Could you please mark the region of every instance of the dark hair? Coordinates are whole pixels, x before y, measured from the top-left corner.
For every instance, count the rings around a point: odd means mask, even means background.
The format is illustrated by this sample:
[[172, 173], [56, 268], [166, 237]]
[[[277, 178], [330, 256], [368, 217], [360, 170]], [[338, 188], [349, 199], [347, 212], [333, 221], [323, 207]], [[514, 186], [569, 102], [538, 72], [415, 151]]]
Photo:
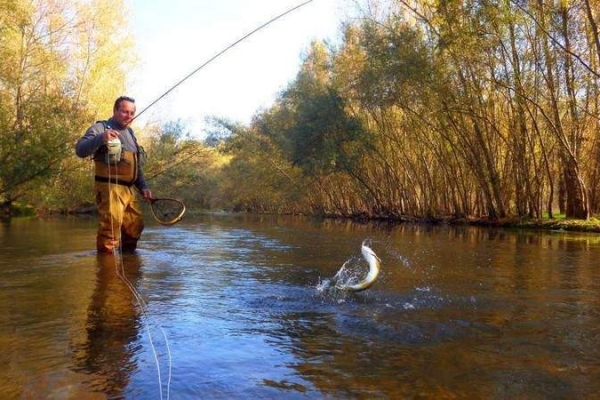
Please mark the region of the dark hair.
[[115, 111], [119, 109], [120, 105], [123, 101], [127, 101], [133, 103], [135, 103], [135, 101], [133, 98], [126, 96], [121, 96], [117, 98], [114, 104], [113, 110]]

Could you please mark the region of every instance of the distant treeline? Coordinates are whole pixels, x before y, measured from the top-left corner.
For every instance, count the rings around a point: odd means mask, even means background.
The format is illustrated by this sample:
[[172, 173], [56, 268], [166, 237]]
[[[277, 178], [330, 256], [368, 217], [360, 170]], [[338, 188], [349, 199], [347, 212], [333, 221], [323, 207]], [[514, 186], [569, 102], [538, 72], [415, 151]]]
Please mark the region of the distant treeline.
[[393, 1], [390, 9], [378, 10], [378, 2], [372, 2], [371, 12], [344, 26], [342, 43], [333, 47], [317, 42], [309, 49], [298, 75], [272, 108], [256, 116], [251, 126], [233, 130], [228, 145], [233, 156], [228, 179], [237, 180], [238, 202], [249, 209], [280, 211], [306, 210], [343, 216], [394, 217], [436, 217], [443, 216], [503, 218], [509, 216], [541, 218], [560, 212], [568, 217], [586, 219], [600, 207], [599, 87], [600, 41], [597, 33], [600, 3], [587, 1], [534, 2], [476, 1], [411, 2]]
[[[499, 219], [511, 216], [541, 218], [559, 213], [583, 220], [600, 210], [600, 141], [599, 106], [600, 40], [598, 36], [599, 2], [506, 2], [473, 1], [413, 2], [372, 0], [368, 8], [342, 27], [340, 43], [315, 42], [307, 50], [297, 75], [269, 109], [257, 113], [249, 126], [216, 119], [206, 140], [199, 141], [179, 121], [138, 128], [138, 135], [151, 155], [145, 173], [155, 191], [184, 199], [189, 207], [259, 212], [294, 213], [376, 218], [410, 218], [467, 217]], [[72, 15], [84, 17], [95, 10], [58, 9], [50, 15], [49, 7], [27, 8], [18, 1], [0, 4], [0, 94], [0, 198], [9, 203], [18, 200], [51, 210], [72, 210], [91, 199], [91, 164], [74, 158], [72, 144], [90, 122], [110, 115], [110, 105], [125, 81], [126, 65], [107, 65], [112, 59], [127, 59], [114, 32], [109, 35], [99, 19], [96, 24], [78, 24]], [[106, 106], [98, 116], [90, 112], [97, 103]]]

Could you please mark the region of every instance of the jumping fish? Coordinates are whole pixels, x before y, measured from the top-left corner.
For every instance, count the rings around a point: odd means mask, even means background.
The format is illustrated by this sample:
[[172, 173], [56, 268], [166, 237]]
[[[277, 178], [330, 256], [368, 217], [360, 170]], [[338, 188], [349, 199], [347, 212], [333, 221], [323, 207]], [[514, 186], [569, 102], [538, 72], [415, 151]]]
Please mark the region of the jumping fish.
[[371, 287], [376, 281], [380, 271], [380, 263], [381, 261], [372, 249], [363, 242], [361, 246], [361, 252], [363, 257], [369, 265], [369, 271], [366, 277], [360, 282], [353, 284], [348, 284], [340, 281], [346, 264], [346, 262], [331, 280], [330, 284], [333, 284], [336, 289], [357, 292], [363, 291]]

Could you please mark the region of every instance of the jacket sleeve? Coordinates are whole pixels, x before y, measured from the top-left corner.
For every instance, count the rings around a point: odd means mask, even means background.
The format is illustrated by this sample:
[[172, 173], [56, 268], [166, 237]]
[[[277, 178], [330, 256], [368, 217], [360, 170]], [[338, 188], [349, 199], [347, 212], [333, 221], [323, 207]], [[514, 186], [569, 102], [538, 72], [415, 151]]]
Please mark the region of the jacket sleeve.
[[149, 188], [145, 180], [142, 169], [138, 163], [138, 177], [134, 184], [138, 189], [141, 193], [142, 190], [147, 189]]
[[75, 148], [77, 156], [84, 158], [93, 155], [104, 143], [101, 135], [104, 131], [104, 127], [101, 123], [97, 123], [92, 125], [78, 141]]

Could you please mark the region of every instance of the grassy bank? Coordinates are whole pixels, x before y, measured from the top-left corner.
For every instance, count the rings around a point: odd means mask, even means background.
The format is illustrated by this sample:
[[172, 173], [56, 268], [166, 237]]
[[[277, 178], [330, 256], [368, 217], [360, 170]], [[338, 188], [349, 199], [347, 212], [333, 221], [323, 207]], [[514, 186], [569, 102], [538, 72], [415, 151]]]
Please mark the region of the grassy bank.
[[[552, 219], [538, 219], [508, 218], [496, 220], [488, 220], [484, 219], [472, 220], [466, 220], [461, 223], [479, 226], [514, 228], [540, 230], [554, 230], [580, 232], [596, 232], [600, 233], [600, 219], [593, 217], [588, 220], [568, 219], [560, 216]], [[450, 223], [460, 223], [458, 221]]]

